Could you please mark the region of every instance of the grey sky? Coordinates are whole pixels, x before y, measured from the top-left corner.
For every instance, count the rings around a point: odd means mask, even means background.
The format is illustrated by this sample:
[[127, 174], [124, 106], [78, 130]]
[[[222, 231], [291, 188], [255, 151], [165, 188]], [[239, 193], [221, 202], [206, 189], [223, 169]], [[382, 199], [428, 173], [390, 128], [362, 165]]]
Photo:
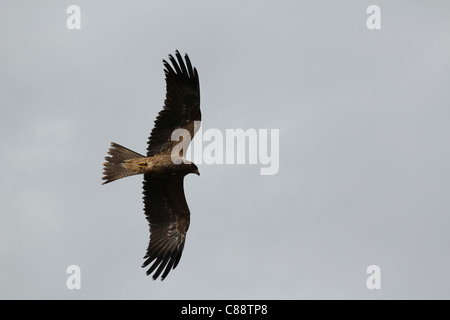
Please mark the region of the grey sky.
[[[450, 27], [448, 2], [402, 1], [188, 1], [0, 1], [0, 144], [2, 152], [0, 171], [0, 299], [94, 299], [254, 299], [351, 298], [374, 299], [450, 298], [450, 194], [450, 107]], [[186, 197], [191, 211], [191, 223], [181, 263], [163, 282], [150, 280], [141, 267], [148, 241], [148, 228], [143, 211], [141, 177], [133, 177], [101, 186], [102, 164], [111, 140], [143, 154], [154, 119], [164, 103], [165, 86], [162, 59], [177, 49], [188, 53], [200, 76], [203, 129], [280, 129], [280, 169], [276, 176], [260, 176], [258, 165], [199, 165], [201, 176], [188, 176], [185, 180]], [[381, 30], [371, 31], [366, 28], [366, 8], [373, 3], [381, 7]], [[66, 289], [66, 267], [75, 263], [81, 267], [81, 290]], [[72, 3], [81, 7], [81, 30], [66, 29], [66, 8]], [[366, 268], [373, 264], [380, 265], [382, 290], [368, 290]]]

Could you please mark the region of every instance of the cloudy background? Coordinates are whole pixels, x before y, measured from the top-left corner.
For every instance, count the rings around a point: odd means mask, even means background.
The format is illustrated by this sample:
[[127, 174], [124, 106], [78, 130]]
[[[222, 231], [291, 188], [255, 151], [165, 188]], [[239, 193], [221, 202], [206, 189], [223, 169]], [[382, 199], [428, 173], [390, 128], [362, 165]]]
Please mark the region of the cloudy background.
[[[450, 3], [442, 1], [205, 1], [9, 1], [0, 1], [0, 298], [51, 299], [274, 299], [332, 298], [383, 299], [450, 298], [450, 125], [450, 19]], [[188, 176], [184, 182], [192, 219], [182, 260], [165, 281], [153, 281], [140, 266], [148, 244], [148, 227], [142, 210], [141, 177], [131, 177], [102, 187], [102, 162], [111, 140], [143, 153], [153, 122], [163, 103], [165, 88], [162, 60], [176, 49], [189, 54], [200, 75], [204, 129], [280, 129], [280, 167], [277, 176], [260, 176], [260, 165], [199, 165], [201, 176]], [[366, 8], [373, 3], [381, 7], [381, 30], [368, 31]], [[81, 30], [66, 29], [67, 9], [72, 3], [81, 6]], [[367, 290], [367, 266], [375, 264], [381, 267], [381, 290]], [[81, 290], [67, 290], [67, 266], [74, 264], [81, 267]]]

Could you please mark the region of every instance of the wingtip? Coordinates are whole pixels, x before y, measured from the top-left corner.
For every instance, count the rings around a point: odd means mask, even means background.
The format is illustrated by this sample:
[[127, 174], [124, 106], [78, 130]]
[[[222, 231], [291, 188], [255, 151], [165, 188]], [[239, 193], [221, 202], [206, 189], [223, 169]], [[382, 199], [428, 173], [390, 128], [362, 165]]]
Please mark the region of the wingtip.
[[[151, 277], [153, 281], [156, 281], [158, 279], [159, 275], [153, 274]], [[150, 270], [146, 271], [146, 276], [150, 276], [151, 274], [152, 273], [148, 271]], [[165, 279], [161, 277], [161, 281], [162, 281]]]

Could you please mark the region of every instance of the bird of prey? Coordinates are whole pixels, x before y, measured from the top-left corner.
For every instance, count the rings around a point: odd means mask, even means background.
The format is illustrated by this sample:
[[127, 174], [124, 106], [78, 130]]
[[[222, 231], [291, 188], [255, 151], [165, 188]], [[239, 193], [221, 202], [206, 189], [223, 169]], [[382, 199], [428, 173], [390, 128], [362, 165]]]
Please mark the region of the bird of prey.
[[[148, 275], [152, 274], [155, 281], [161, 274], [161, 281], [178, 265], [183, 251], [187, 232], [190, 222], [190, 212], [185, 197], [183, 186], [184, 176], [190, 173], [199, 174], [197, 166], [185, 158], [185, 151], [187, 147], [180, 149], [178, 145], [184, 141], [189, 143], [199, 128], [199, 124], [201, 120], [199, 79], [197, 70], [193, 67], [187, 53], [183, 59], [177, 49], [175, 56], [169, 55], [170, 63], [163, 59], [166, 85], [166, 96], [163, 109], [158, 114], [149, 138], [146, 157], [113, 142], [108, 152], [109, 156], [105, 157], [103, 176], [104, 184], [132, 175], [143, 174], [143, 189], [144, 211], [149, 224], [150, 232], [150, 239], [142, 268], [150, 266], [146, 273]], [[186, 134], [180, 137], [176, 141], [172, 141], [172, 133], [178, 129], [183, 129]]]

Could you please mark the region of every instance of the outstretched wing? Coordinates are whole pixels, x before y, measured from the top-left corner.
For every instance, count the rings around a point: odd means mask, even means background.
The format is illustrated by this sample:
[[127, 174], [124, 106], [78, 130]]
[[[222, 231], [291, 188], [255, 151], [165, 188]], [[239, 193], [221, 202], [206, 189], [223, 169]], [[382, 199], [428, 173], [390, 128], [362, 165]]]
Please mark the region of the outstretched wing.
[[162, 272], [161, 281], [165, 278], [171, 270], [177, 266], [182, 254], [185, 242], [186, 233], [188, 229], [190, 220], [190, 212], [185, 198], [183, 186], [183, 177], [176, 176], [168, 178], [154, 178], [144, 175], [143, 189], [144, 197], [145, 212], [150, 228], [150, 242], [144, 259], [146, 259], [141, 267], [147, 267], [150, 263], [151, 265], [147, 272], [147, 276], [153, 273], [153, 278], [155, 281]]
[[163, 110], [160, 111], [155, 121], [154, 127], [149, 138], [147, 152], [148, 157], [158, 154], [170, 154], [173, 148], [179, 141], [171, 141], [171, 136], [174, 131], [179, 128], [188, 130], [190, 134], [190, 140], [192, 140], [200, 125], [195, 125], [195, 121], [201, 122], [199, 77], [197, 71], [192, 65], [187, 54], [185, 54], [185, 62], [180, 54], [177, 50], [175, 54], [176, 60], [171, 54], [169, 57], [172, 67], [167, 61], [163, 60], [166, 83], [166, 97]]

